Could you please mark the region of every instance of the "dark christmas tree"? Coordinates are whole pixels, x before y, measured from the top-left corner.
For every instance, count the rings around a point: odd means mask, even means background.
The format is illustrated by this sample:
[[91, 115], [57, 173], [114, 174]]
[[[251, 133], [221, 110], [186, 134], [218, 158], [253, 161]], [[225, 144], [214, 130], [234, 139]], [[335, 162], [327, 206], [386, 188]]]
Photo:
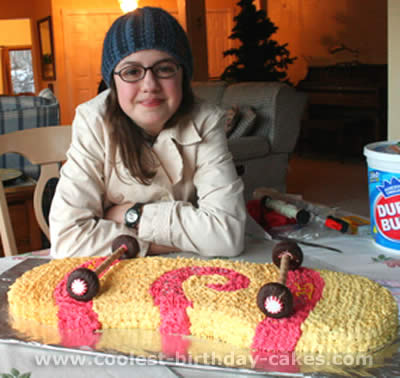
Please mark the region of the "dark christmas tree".
[[241, 43], [240, 47], [224, 51], [223, 56], [232, 55], [236, 57], [235, 61], [225, 69], [221, 77], [222, 80], [233, 81], [282, 81], [290, 84], [286, 72], [288, 65], [293, 63], [296, 57], [290, 57], [290, 53], [287, 48], [288, 43], [281, 45], [276, 41], [270, 38], [278, 29], [266, 15], [265, 10], [257, 10], [253, 3], [253, 0], [242, 0], [237, 3], [243, 10], [233, 19], [236, 23], [229, 38], [234, 40], [238, 39]]

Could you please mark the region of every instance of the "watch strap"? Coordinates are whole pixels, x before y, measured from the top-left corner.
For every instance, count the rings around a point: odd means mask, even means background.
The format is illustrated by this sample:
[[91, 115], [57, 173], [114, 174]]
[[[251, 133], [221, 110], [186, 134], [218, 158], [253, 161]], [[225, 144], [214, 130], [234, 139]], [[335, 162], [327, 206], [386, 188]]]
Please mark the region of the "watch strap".
[[[131, 228], [137, 229], [137, 227], [139, 223], [142, 212], [142, 207], [143, 209], [144, 204], [138, 202], [128, 209], [125, 214], [125, 225]], [[129, 216], [130, 211], [131, 212], [134, 211], [137, 215], [137, 216], [136, 220], [132, 222], [128, 220]]]

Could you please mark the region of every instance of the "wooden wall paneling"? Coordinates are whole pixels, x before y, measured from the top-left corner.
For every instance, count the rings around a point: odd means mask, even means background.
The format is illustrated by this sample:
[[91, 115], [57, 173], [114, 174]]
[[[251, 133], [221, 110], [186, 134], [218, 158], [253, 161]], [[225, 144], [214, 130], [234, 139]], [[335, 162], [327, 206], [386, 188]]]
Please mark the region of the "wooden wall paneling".
[[233, 48], [234, 44], [232, 40], [227, 37], [231, 34], [233, 26], [233, 9], [229, 8], [223, 9], [211, 9], [207, 10], [207, 34], [208, 56], [208, 73], [209, 78], [218, 78], [227, 66], [232, 63], [233, 59], [231, 56], [223, 58], [223, 52], [231, 48]]

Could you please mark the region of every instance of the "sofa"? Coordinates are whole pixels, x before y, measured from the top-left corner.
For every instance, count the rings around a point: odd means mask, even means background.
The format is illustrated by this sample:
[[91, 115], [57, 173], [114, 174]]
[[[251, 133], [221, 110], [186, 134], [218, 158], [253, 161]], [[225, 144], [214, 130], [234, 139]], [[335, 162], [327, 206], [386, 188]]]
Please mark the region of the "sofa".
[[195, 95], [212, 103], [219, 105], [227, 110], [227, 118], [225, 126], [227, 134], [229, 147], [234, 159], [236, 167], [244, 182], [245, 188], [244, 196], [246, 201], [250, 200], [255, 189], [261, 187], [267, 187], [274, 188], [282, 192], [286, 192], [286, 181], [289, 158], [295, 147], [300, 131], [301, 120], [307, 101], [307, 95], [285, 84], [278, 82], [253, 82], [229, 83], [222, 81], [209, 81], [205, 82], [193, 82], [193, 88]]
[[[41, 91], [37, 96], [0, 96], [0, 134], [8, 133], [19, 130], [55, 125], [59, 125], [60, 121], [60, 108], [58, 100], [50, 89], [46, 88]], [[27, 159], [19, 155], [10, 153], [0, 156], [0, 168], [11, 168], [21, 170], [24, 174], [33, 178], [37, 179], [39, 175], [39, 167], [30, 163]]]

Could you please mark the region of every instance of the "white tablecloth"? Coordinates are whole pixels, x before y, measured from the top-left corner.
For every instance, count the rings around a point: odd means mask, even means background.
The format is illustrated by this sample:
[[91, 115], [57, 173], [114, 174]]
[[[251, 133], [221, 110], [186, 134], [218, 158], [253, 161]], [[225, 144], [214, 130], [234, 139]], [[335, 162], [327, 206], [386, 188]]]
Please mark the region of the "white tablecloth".
[[[12, 369], [17, 369], [21, 374], [31, 372], [31, 378], [60, 378], [83, 377], [88, 378], [113, 377], [117, 378], [134, 377], [236, 377], [238, 373], [215, 371], [208, 371], [186, 368], [161, 366], [157, 365], [149, 366], [143, 366], [129, 362], [124, 359], [101, 359], [82, 354], [47, 350], [28, 346], [0, 343], [0, 374], [10, 374]], [[314, 242], [338, 248], [344, 252], [339, 253], [320, 248], [301, 246], [305, 256], [303, 265], [313, 268], [326, 268], [346, 272], [364, 275], [370, 278], [390, 285], [392, 292], [396, 295], [400, 304], [400, 253], [383, 251], [373, 243], [369, 237], [361, 237], [349, 235], [343, 235], [338, 233], [337, 236], [319, 239]], [[235, 259], [257, 262], [270, 262], [272, 246], [277, 242], [258, 239], [263, 232], [257, 232], [247, 239], [246, 252]], [[37, 257], [39, 253], [25, 255], [0, 259], [0, 274], [23, 260], [33, 255]], [[194, 256], [185, 252], [184, 256]]]

